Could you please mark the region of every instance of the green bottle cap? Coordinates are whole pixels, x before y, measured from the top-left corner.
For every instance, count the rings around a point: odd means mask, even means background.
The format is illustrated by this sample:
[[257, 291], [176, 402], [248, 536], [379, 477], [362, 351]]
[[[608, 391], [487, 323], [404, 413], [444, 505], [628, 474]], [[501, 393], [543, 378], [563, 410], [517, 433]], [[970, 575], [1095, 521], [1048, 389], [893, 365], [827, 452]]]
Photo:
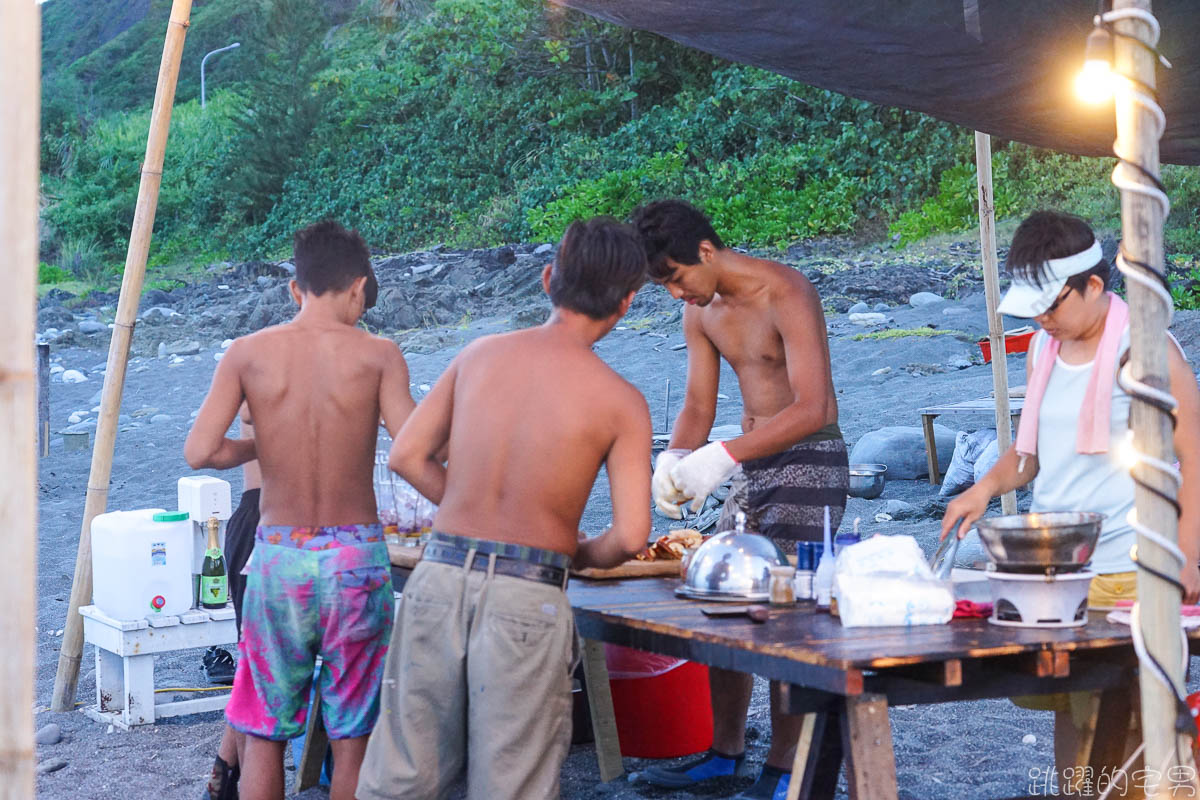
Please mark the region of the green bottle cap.
[[153, 515], [152, 519], [156, 522], [173, 522], [184, 521], [190, 519], [189, 511], [168, 511], [166, 512], [158, 512]]

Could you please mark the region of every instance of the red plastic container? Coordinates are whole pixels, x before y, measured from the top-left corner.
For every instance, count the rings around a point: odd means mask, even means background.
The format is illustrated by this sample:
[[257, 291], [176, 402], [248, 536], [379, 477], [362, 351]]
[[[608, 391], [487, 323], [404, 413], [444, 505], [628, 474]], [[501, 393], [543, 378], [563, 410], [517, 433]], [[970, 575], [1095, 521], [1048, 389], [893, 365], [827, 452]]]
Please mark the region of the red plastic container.
[[[630, 757], [661, 759], [701, 752], [711, 747], [713, 734], [712, 715], [707, 666], [683, 660], [663, 671], [664, 657], [607, 644], [607, 660], [610, 665], [610, 683], [621, 753]], [[616, 677], [635, 674], [640, 665], [646, 673], [640, 677]]]
[[[1027, 352], [1032, 338], [1036, 331], [1032, 329], [1020, 329], [1011, 333], [1005, 332], [1005, 348], [1006, 354], [1021, 353]], [[991, 357], [991, 347], [989, 339], [985, 338], [977, 342], [983, 356], [985, 363], [990, 363]]]

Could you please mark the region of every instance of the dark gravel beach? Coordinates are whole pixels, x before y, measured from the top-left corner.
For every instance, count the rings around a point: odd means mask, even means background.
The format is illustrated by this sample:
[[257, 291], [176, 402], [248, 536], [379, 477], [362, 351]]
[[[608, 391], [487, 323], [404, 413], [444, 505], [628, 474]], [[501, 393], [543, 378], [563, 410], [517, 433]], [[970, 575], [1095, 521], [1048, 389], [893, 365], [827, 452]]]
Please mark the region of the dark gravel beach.
[[[797, 257], [832, 310], [827, 316], [842, 428], [849, 444], [881, 426], [919, 426], [922, 406], [988, 396], [993, 378], [973, 341], [986, 332], [983, 294], [964, 263], [973, 263], [969, 245], [949, 243], [914, 254], [836, 249]], [[175, 718], [128, 732], [110, 729], [78, 713], [55, 714], [48, 710], [69, 595], [91, 452], [66, 450], [62, 435], [54, 435], [40, 471], [36, 725], [59, 724], [62, 742], [38, 747], [38, 760], [63, 759], [66, 767], [38, 776], [38, 796], [47, 800], [118, 797], [124, 800], [166, 800], [199, 797], [220, 736], [221, 717], [215, 713]], [[157, 307], [157, 317], [138, 326], [125, 390], [108, 509], [174, 507], [177, 478], [190, 473], [181, 449], [193, 414], [204, 396], [224, 340], [291, 314], [279, 297], [287, 268], [249, 270], [224, 266], [205, 284], [147, 298], [141, 306], [144, 319]], [[519, 245], [513, 262], [495, 265], [483, 251], [400, 255], [380, 270], [382, 302], [367, 322], [400, 340], [410, 364], [414, 397], [423, 396], [462, 345], [476, 336], [540, 322], [547, 308], [532, 276], [549, 255]], [[1051, 713], [1022, 710], [1005, 700], [893, 709], [891, 713], [901, 797], [916, 800], [956, 800], [1046, 793], [1040, 773], [1053, 765]], [[647, 286], [620, 327], [596, 346], [599, 355], [646, 394], [657, 431], [679, 411], [687, 369], [678, 306], [658, 287]], [[57, 372], [51, 387], [51, 429], [57, 431], [95, 419], [107, 350], [112, 299], [72, 305], [69, 298], [50, 299], [41, 305], [40, 327], [69, 333], [49, 336], [55, 365], [87, 375], [87, 382], [65, 384]], [[890, 481], [878, 500], [851, 500], [845, 519], [861, 518], [863, 533], [909, 533], [931, 551], [943, 506], [936, 489], [923, 479]], [[663, 791], [623, 779], [602, 785], [591, 745], [574, 746], [564, 769], [564, 798], [722, 798], [750, 784], [750, 776], [693, 791]], [[159, 657], [156, 674], [158, 687], [203, 687], [199, 650]], [[756, 683], [748, 747], [755, 774], [771, 737], [764, 682]], [[741, 410], [736, 379], [724, 366], [716, 424], [737, 424]], [[598, 533], [609, 521], [606, 479], [600, 476], [581, 528]], [[1200, 355], [1200, 312], [1180, 312], [1173, 328], [1191, 358]], [[81, 705], [95, 703], [94, 655], [86, 647], [77, 695]], [[862, 326], [845, 311], [858, 302], [889, 305], [880, 324]], [[990, 415], [938, 419], [953, 431], [993, 426]], [[905, 518], [876, 522], [874, 517], [893, 499], [913, 506]], [[916, 329], [931, 325], [921, 334], [876, 339], [863, 334], [890, 329]], [[1024, 384], [1024, 356], [1009, 359], [1011, 384]], [[910, 294], [923, 291], [943, 296], [917, 308], [908, 305]], [[635, 773], [648, 762], [626, 758], [626, 772]], [[905, 267], [895, 281], [889, 282], [888, 263]], [[964, 547], [959, 560], [971, 562], [980, 554]], [[672, 383], [671, 408], [664, 408], [666, 380]], [[241, 477], [229, 474], [236, 499]], [[324, 790], [313, 789], [302, 797], [323, 798]]]

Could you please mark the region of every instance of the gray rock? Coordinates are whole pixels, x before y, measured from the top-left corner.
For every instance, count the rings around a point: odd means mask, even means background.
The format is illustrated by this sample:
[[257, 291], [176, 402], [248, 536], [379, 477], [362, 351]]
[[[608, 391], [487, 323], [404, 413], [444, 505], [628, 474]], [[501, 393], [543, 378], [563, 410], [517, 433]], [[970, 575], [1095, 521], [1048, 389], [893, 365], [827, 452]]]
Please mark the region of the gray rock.
[[880, 302], [875, 305], [872, 310], [876, 312], [881, 312], [885, 313], [891, 310], [891, 308], [888, 304]]
[[273, 279], [267, 276], [260, 276], [256, 278], [256, 284], [260, 287], [264, 289], [270, 288], [274, 283]]
[[913, 519], [922, 516], [922, 510], [915, 506], [902, 500], [894, 499], [890, 499], [885, 501], [876, 509], [876, 513], [885, 513], [895, 520]]
[[132, 417], [140, 417], [151, 416], [158, 413], [159, 409], [154, 407], [144, 407], [132, 412]]
[[68, 766], [68, 762], [61, 758], [49, 758], [38, 763], [35, 770], [38, 775], [47, 774], [58, 771]]
[[151, 424], [158, 424], [167, 423], [171, 421], [172, 417], [166, 414], [154, 414], [150, 419]]
[[93, 395], [88, 403], [93, 406], [100, 403], [102, 399], [103, 393], [103, 389], [98, 389]]
[[534, 327], [543, 323], [548, 319], [550, 312], [549, 306], [537, 306], [535, 307], [523, 309], [513, 314], [511, 318], [511, 325], [514, 329]]
[[860, 301], [851, 306], [848, 310], [848, 312], [853, 314], [864, 313], [869, 313], [872, 309], [868, 304]]
[[200, 341], [195, 340], [180, 340], [166, 344], [166, 355], [176, 355], [180, 356], [187, 355], [194, 355], [199, 353], [201, 349]]
[[273, 306], [277, 306], [284, 309], [292, 307], [294, 303], [288, 284], [281, 283], [263, 292], [261, 296], [261, 301]]
[[38, 327], [43, 328], [54, 327], [60, 329], [70, 326], [74, 323], [74, 316], [66, 309], [60, 306], [48, 306], [38, 311], [37, 318]]
[[170, 308], [163, 306], [155, 306], [146, 310], [141, 316], [143, 322], [154, 325], [164, 323], [179, 315], [179, 313]]
[[93, 320], [83, 320], [78, 323], [77, 327], [80, 332], [86, 334], [93, 334], [105, 332], [109, 330], [106, 324]]
[[167, 354], [167, 348], [165, 342], [159, 342], [157, 349], [157, 354], [158, 358], [165, 358]]
[[952, 306], [942, 310], [943, 315], [950, 316], [958, 316], [972, 313], [970, 309], [960, 306]]
[[[867, 433], [854, 446], [850, 455], [850, 463], [870, 463], [883, 464], [888, 467], [887, 480], [915, 479], [929, 475], [922, 428], [918, 426], [890, 426]], [[955, 432], [943, 426], [934, 424], [934, 429], [940, 471], [944, 471], [948, 466], [955, 447]]]
[[50, 723], [37, 730], [34, 736], [35, 743], [39, 745], [51, 745], [56, 744], [61, 741], [62, 737], [61, 729], [59, 725], [55, 723]]
[[871, 376], [881, 376], [889, 374], [893, 371], [891, 366], [885, 366], [880, 368], [873, 371]]
[[97, 426], [97, 421], [94, 419], [88, 419], [81, 422], [69, 426], [61, 431], [65, 433], [72, 433], [89, 432], [95, 430]]
[[533, 255], [538, 256], [545, 255], [552, 252], [555, 246], [549, 243], [545, 243], [540, 245], [533, 250]]
[[969, 368], [972, 364], [971, 360], [963, 356], [953, 356], [946, 362], [946, 366], [953, 369], [962, 369]]
[[62, 372], [62, 379], [63, 383], [74, 384], [88, 381], [88, 377], [79, 370], [69, 369]]
[[939, 302], [943, 302], [944, 298], [935, 293], [922, 291], [912, 294], [909, 299], [909, 303], [912, 307], [917, 308]]
[[141, 303], [148, 308], [152, 306], [165, 306], [171, 302], [171, 296], [166, 292], [159, 289], [149, 289], [144, 292], [141, 299]]
[[866, 313], [850, 313], [848, 317], [848, 321], [853, 324], [866, 327], [870, 326], [886, 324], [887, 318], [884, 314], [875, 312], [868, 312]]

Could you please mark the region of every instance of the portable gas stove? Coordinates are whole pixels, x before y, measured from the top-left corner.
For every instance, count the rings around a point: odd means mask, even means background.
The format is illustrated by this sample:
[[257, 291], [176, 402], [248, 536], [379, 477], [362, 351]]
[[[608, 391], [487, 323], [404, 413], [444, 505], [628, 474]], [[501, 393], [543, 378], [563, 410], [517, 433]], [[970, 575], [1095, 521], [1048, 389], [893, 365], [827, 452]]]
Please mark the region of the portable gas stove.
[[994, 605], [989, 621], [993, 624], [1018, 627], [1074, 627], [1086, 624], [1088, 588], [1095, 573], [1084, 571], [1056, 574], [1034, 574], [997, 570], [987, 572]]
[[1022, 627], [1075, 627], [1087, 624], [1087, 592], [1096, 573], [1085, 570], [1099, 537], [1103, 515], [1089, 512], [1046, 512], [981, 519], [977, 522], [976, 529], [992, 562], [987, 575], [994, 606], [989, 622], [999, 625]]

